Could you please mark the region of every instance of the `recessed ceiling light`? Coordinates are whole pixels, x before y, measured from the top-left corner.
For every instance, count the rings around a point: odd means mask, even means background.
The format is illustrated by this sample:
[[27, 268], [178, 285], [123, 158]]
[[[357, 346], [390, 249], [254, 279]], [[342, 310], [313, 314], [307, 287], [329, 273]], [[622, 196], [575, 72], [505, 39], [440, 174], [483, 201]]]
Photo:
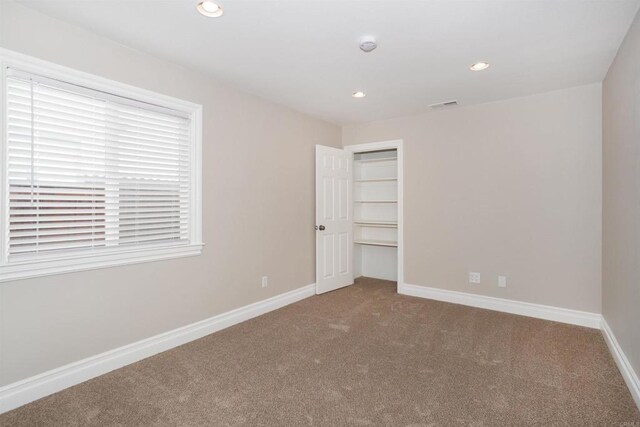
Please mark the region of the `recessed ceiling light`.
[[469, 68], [472, 71], [479, 71], [487, 69], [490, 65], [488, 62], [480, 61], [482, 62], [477, 62], [471, 65]]
[[209, 0], [205, 0], [200, 2], [199, 2], [197, 6], [197, 10], [203, 15], [209, 17], [219, 17], [223, 15], [223, 7], [213, 1]]
[[363, 98], [367, 95], [364, 92], [360, 91], [355, 91], [357, 92], [353, 92], [352, 95], [353, 98]]

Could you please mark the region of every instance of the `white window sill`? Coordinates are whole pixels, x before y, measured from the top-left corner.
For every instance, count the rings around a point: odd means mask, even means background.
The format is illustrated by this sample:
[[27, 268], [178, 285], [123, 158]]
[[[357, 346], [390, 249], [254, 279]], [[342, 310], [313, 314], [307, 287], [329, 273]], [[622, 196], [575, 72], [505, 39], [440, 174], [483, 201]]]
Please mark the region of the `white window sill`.
[[31, 278], [96, 269], [117, 266], [141, 263], [183, 257], [200, 255], [204, 244], [200, 243], [187, 245], [146, 248], [133, 248], [125, 250], [119, 250], [107, 253], [103, 252], [77, 256], [64, 256], [43, 260], [16, 262], [0, 265], [0, 282]]

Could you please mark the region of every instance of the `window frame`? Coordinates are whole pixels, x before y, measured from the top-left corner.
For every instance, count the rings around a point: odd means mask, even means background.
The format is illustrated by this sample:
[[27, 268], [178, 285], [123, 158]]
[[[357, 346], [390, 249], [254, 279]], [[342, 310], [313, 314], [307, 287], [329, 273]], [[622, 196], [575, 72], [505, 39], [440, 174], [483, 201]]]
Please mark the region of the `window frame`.
[[[0, 218], [0, 282], [123, 265], [190, 256], [200, 255], [203, 247], [202, 234], [202, 105], [182, 100], [76, 70], [5, 49], [0, 48]], [[101, 250], [97, 253], [63, 253], [44, 255], [39, 259], [8, 261], [8, 237], [9, 225], [8, 171], [6, 165], [8, 158], [8, 127], [6, 121], [7, 83], [7, 71], [8, 67], [113, 95], [155, 105], [188, 114], [191, 121], [189, 179], [190, 184], [189, 205], [189, 242], [177, 244], [161, 244], [150, 247], [117, 247]]]

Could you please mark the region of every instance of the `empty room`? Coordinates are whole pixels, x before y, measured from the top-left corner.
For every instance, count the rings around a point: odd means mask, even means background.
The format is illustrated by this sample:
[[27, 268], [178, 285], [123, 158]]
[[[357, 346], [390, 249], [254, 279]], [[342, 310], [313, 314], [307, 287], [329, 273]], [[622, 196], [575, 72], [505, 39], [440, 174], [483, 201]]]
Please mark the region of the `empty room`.
[[640, 0], [0, 0], [0, 426], [640, 426]]

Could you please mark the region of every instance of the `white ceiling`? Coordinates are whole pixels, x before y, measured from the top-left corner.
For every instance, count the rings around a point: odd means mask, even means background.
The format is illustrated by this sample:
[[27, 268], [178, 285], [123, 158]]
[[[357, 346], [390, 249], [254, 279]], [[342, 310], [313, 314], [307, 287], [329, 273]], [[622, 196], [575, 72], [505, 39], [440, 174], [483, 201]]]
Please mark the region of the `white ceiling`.
[[[83, 27], [121, 43], [217, 77], [250, 93], [339, 124], [368, 121], [425, 112], [430, 104], [456, 99], [464, 106], [600, 81], [604, 76], [640, 5], [640, 0], [439, 0], [375, 0], [221, 0], [226, 12], [220, 19], [205, 18], [195, 11], [196, 0], [22, 0], [22, 4]], [[367, 55], [358, 49], [359, 37], [374, 34], [380, 43], [378, 49]], [[492, 65], [487, 71], [471, 72], [467, 67], [477, 60], [488, 60]], [[363, 99], [352, 99], [351, 92], [362, 89], [368, 96]]]

